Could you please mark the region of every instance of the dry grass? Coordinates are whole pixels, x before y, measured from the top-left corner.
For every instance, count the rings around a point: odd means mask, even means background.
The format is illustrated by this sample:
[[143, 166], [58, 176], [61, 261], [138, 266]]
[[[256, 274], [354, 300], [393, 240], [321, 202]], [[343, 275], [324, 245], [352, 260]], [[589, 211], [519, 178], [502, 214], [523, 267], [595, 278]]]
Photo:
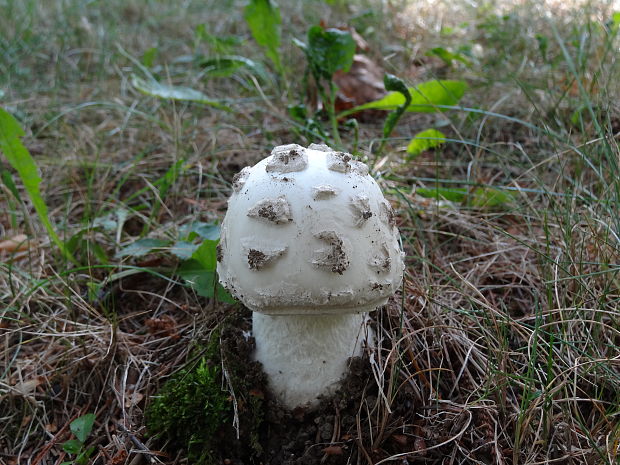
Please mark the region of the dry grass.
[[[487, 111], [479, 116], [459, 111], [447, 114], [450, 137], [463, 141], [410, 161], [404, 159], [401, 139], [395, 138], [385, 159], [374, 161], [369, 149], [380, 133], [381, 121], [360, 125], [361, 151], [379, 168], [376, 173], [397, 208], [408, 264], [403, 291], [377, 318], [381, 343], [372, 368], [383, 395], [367, 400], [359, 417], [360, 463], [616, 464], [620, 456], [620, 171], [617, 40], [611, 43], [596, 25], [609, 18], [613, 3], [536, 5], [539, 17], [532, 17], [532, 2], [478, 5], [427, 2], [381, 7], [369, 3], [347, 8], [299, 4], [286, 6], [285, 35], [302, 37], [307, 26], [322, 17], [332, 23], [365, 21], [373, 55], [384, 59], [385, 68], [414, 82], [437, 76], [466, 79], [471, 87], [464, 105]], [[88, 6], [77, 1], [31, 2], [0, 1], [0, 88], [6, 92], [0, 103], [17, 115], [29, 132], [25, 142], [41, 168], [50, 216], [65, 239], [75, 238], [80, 268], [63, 262], [49, 242], [26, 197], [15, 201], [6, 185], [0, 189], [0, 240], [27, 233], [29, 248], [15, 255], [0, 251], [0, 463], [37, 465], [62, 462], [70, 420], [89, 411], [97, 414], [93, 444], [102, 463], [183, 462], [183, 456], [160, 456], [144, 434], [144, 407], [161, 382], [185, 364], [192, 342], [205, 340], [230, 309], [200, 298], [165, 272], [176, 264], [169, 254], [121, 260], [114, 254], [139, 237], [175, 238], [181, 226], [197, 219], [209, 222], [223, 217], [231, 177], [237, 170], [262, 158], [271, 146], [295, 138], [284, 106], [302, 89], [283, 96], [275, 83], [229, 79], [198, 80], [196, 70], [174, 59], [193, 53], [195, 26], [205, 22], [214, 33], [245, 38], [238, 53], [260, 59], [237, 10], [212, 2], [116, 2], [108, 7]], [[128, 84], [133, 60], [156, 45], [162, 80], [199, 87], [215, 98], [238, 98], [233, 115], [205, 107], [156, 101], [139, 94]], [[482, 185], [513, 190], [514, 200], [490, 209], [420, 197], [415, 189], [437, 185], [472, 188]], [[471, 68], [443, 66], [424, 57], [425, 50], [437, 46], [479, 45]], [[409, 115], [395, 134], [406, 138], [438, 120], [433, 117]], [[123, 208], [128, 216], [119, 230], [93, 228], [94, 219]], [[293, 77], [304, 71], [298, 49], [284, 46]], [[165, 190], [159, 184], [170, 167], [182, 159], [184, 168]], [[539, 55], [537, 33], [548, 37], [548, 60]], [[390, 456], [385, 445], [397, 439], [405, 452]], [[575, 108], [585, 108], [580, 123], [569, 122]], [[369, 20], [358, 19], [368, 5], [377, 11]], [[561, 50], [556, 37], [562, 37], [572, 63]]]

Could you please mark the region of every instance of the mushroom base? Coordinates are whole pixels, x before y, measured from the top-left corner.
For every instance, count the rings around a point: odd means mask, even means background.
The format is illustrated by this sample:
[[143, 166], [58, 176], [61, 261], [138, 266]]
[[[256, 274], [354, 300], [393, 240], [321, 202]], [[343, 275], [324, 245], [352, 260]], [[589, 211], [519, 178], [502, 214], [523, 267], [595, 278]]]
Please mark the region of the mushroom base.
[[263, 364], [263, 368], [269, 379], [271, 390], [282, 403], [289, 408], [304, 406], [311, 407], [318, 404], [318, 395], [328, 395], [335, 391], [347, 371], [349, 358], [361, 355], [365, 346], [374, 346], [374, 335], [372, 330], [367, 324], [368, 316], [364, 313], [337, 315], [269, 315], [253, 312], [253, 333], [256, 343], [255, 359]]

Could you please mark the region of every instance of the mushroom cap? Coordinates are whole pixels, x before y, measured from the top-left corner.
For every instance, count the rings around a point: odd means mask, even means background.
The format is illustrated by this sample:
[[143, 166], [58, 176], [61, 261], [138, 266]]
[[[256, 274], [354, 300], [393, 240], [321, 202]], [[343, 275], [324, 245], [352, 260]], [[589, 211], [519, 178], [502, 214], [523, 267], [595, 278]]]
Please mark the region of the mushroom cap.
[[345, 153], [333, 151], [326, 146], [313, 144], [308, 148], [291, 144], [274, 148], [271, 155], [252, 167], [247, 167], [235, 176], [227, 213], [222, 224], [217, 266], [220, 282], [239, 300], [252, 310], [268, 314], [326, 314], [367, 312], [385, 303], [401, 283], [404, 267], [402, 251], [392, 209], [375, 181], [368, 173], [368, 167]]

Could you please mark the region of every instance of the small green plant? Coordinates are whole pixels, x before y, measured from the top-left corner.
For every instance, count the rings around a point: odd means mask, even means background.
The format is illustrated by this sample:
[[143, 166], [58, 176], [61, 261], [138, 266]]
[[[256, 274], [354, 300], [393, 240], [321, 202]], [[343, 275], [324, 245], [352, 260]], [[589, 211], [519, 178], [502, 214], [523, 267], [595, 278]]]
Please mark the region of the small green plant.
[[[469, 87], [464, 81], [456, 80], [435, 80], [427, 81], [413, 87], [407, 87], [402, 80], [395, 76], [386, 73], [384, 80], [385, 89], [390, 92], [380, 99], [352, 108], [341, 113], [336, 117], [340, 119], [360, 111], [369, 109], [390, 111], [385, 121], [383, 129], [383, 137], [377, 153], [381, 154], [390, 134], [405, 112], [433, 113], [442, 111], [456, 105]], [[409, 156], [413, 158], [423, 151], [440, 145], [445, 142], [445, 135], [439, 131], [431, 128], [416, 134], [410, 142], [407, 149]]]
[[265, 51], [265, 55], [272, 61], [277, 72], [283, 77], [284, 71], [279, 52], [280, 42], [280, 26], [282, 21], [279, 9], [268, 0], [251, 0], [244, 10], [244, 17], [249, 27], [254, 39]]
[[[220, 302], [229, 303], [237, 302], [218, 281], [216, 272], [217, 258], [217, 246], [219, 242], [220, 228], [216, 224], [200, 222], [192, 222], [180, 228], [177, 240], [153, 238], [142, 238], [124, 247], [116, 254], [116, 258], [140, 257], [150, 253], [168, 252], [180, 259], [180, 264], [175, 273], [181, 278], [201, 296], [216, 299]], [[111, 220], [103, 218], [98, 224]], [[201, 240], [200, 244], [195, 242]], [[112, 222], [111, 227], [115, 227]]]
[[[0, 150], [5, 156], [9, 163], [17, 172], [40, 220], [44, 225], [51, 240], [58, 248], [66, 259], [76, 262], [67, 248], [56, 232], [48, 216], [48, 209], [40, 190], [41, 179], [38, 167], [31, 155], [20, 139], [26, 135], [15, 118], [8, 112], [0, 107]], [[6, 176], [3, 171], [4, 182], [7, 183]]]
[[71, 422], [70, 427], [71, 431], [76, 438], [68, 440], [62, 444], [63, 450], [67, 453], [75, 456], [74, 460], [64, 462], [60, 465], [86, 465], [95, 450], [95, 446], [86, 447], [86, 441], [90, 435], [95, 421], [95, 415], [91, 413], [79, 417]]
[[168, 439], [173, 447], [179, 447], [187, 450], [189, 462], [198, 465], [211, 463], [213, 443], [215, 434], [230, 413], [230, 405], [227, 392], [222, 389], [221, 370], [217, 362], [218, 337], [213, 337], [212, 342], [197, 363], [181, 371], [165, 383], [146, 411], [146, 421], [149, 434], [159, 438]]
[[335, 109], [337, 87], [333, 80], [334, 74], [338, 71], [347, 72], [352, 65], [356, 47], [354, 39], [349, 32], [336, 29], [324, 29], [320, 26], [313, 26], [308, 31], [306, 44], [296, 39], [295, 42], [305, 53], [310, 71], [316, 83], [318, 91], [331, 124], [333, 141], [339, 146], [343, 146], [338, 129], [338, 120]]

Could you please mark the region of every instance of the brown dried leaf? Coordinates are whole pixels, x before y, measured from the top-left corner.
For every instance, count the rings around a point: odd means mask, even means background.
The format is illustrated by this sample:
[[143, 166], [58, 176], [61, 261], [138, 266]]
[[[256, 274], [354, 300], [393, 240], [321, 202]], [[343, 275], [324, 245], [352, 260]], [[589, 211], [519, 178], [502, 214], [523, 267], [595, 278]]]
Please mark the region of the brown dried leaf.
[[253, 388], [248, 391], [251, 396], [263, 399], [264, 397], [264, 392], [259, 389]]
[[129, 408], [139, 403], [144, 399], [144, 395], [138, 392], [135, 392], [131, 393], [127, 393], [127, 396], [125, 402], [125, 408]]
[[327, 455], [343, 455], [343, 451], [342, 447], [337, 445], [332, 445], [334, 446], [329, 446], [323, 449], [321, 451]]
[[159, 336], [168, 337], [172, 339], [179, 339], [179, 335], [176, 322], [172, 316], [166, 315], [160, 318], [150, 318], [145, 320], [145, 324], [151, 334]]
[[36, 377], [36, 378], [20, 382], [14, 386], [14, 389], [24, 396], [29, 396], [33, 394], [36, 390], [38, 386], [40, 386], [43, 382], [43, 377]]
[[420, 437], [419, 437], [414, 440], [414, 450], [422, 453], [419, 455], [425, 456], [426, 454], [427, 447], [426, 443], [424, 439]]
[[119, 465], [124, 464], [126, 460], [128, 455], [127, 451], [123, 449], [119, 451], [108, 461], [107, 465]]
[[9, 253], [13, 253], [28, 250], [29, 244], [28, 237], [24, 234], [19, 234], [11, 238], [1, 241], [0, 242], [0, 251], [4, 251]]
[[58, 431], [58, 427], [55, 423], [45, 424], [45, 430], [50, 433], [55, 433]]
[[333, 79], [339, 89], [336, 104], [336, 111], [339, 112], [372, 101], [379, 99], [385, 95], [386, 91], [383, 82], [384, 71], [366, 55], [354, 54], [353, 64], [347, 73], [340, 71], [336, 72]]
[[407, 445], [408, 440], [407, 436], [399, 434], [393, 434], [391, 437], [393, 441], [397, 443], [398, 445], [403, 447]]

